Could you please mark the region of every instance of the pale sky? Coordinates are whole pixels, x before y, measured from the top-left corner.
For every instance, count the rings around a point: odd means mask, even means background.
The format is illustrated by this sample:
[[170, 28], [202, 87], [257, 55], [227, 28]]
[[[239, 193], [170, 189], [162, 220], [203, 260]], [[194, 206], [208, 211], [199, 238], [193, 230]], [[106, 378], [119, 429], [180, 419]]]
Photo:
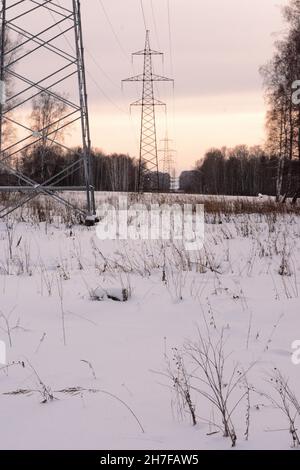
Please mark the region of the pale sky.
[[[287, 0], [169, 0], [170, 9], [172, 48], [169, 39], [168, 0], [143, 0], [147, 26], [151, 33], [151, 47], [165, 53], [164, 64], [159, 57], [155, 57], [155, 72], [175, 79], [174, 94], [172, 84], [158, 84], [157, 97], [168, 104], [168, 133], [177, 152], [177, 166], [179, 170], [192, 168], [196, 160], [202, 157], [207, 149], [213, 147], [263, 144], [265, 106], [259, 67], [267, 62], [272, 56], [274, 42], [284, 27], [279, 5], [286, 4]], [[132, 68], [131, 53], [144, 48], [145, 30], [140, 0], [101, 0], [109, 17], [105, 16], [99, 0], [81, 0], [84, 33], [92, 144], [106, 152], [123, 152], [137, 157], [139, 151], [140, 109], [134, 107], [130, 116], [129, 104], [141, 97], [141, 85], [127, 84], [121, 90], [121, 80], [142, 72], [142, 58], [136, 58]], [[158, 140], [165, 138], [166, 122], [164, 110], [157, 107], [157, 124]], [[38, 65], [31, 62], [30, 68]], [[73, 143], [78, 138], [74, 134]]]
[[[264, 140], [264, 122], [265, 106], [259, 67], [271, 58], [274, 42], [284, 27], [280, 7], [286, 0], [170, 0], [173, 71], [175, 82], [174, 98], [171, 84], [159, 85], [159, 97], [168, 104], [169, 137], [174, 140], [173, 147], [177, 149], [178, 169], [189, 168], [212, 146], [231, 146], [239, 144], [262, 144]], [[140, 109], [133, 109], [131, 119], [128, 111], [129, 103], [139, 98], [137, 89], [134, 84], [128, 84], [120, 92], [120, 80], [134, 74], [131, 65], [130, 53], [143, 48], [144, 40], [144, 24], [139, 0], [102, 0], [122, 46], [128, 57], [122, 51], [97, 0], [82, 0], [83, 25], [87, 51], [86, 58], [89, 72], [88, 79], [93, 145], [100, 147], [106, 152], [121, 151], [138, 155], [139, 122]], [[165, 53], [164, 68], [160, 60], [156, 58], [156, 71], [170, 77], [172, 73], [170, 53], [167, 0], [152, 0], [155, 17], [154, 24], [150, 0], [143, 0], [147, 25], [151, 32], [152, 47]], [[164, 138], [165, 130], [164, 111], [158, 108], [158, 139]], [[93, 80], [97, 81], [109, 98], [125, 112], [121, 111], [101, 95]], [[94, 57], [116, 86], [97, 68]], [[134, 69], [137, 74], [141, 70], [142, 62], [136, 59]]]

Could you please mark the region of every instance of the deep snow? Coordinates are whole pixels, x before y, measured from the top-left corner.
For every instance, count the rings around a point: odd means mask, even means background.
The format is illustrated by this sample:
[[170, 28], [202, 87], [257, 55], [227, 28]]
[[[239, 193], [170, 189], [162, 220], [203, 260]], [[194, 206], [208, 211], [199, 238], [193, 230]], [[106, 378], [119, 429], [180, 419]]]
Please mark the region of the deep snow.
[[[209, 402], [193, 391], [192, 395], [198, 417], [198, 426], [192, 427], [188, 413], [178, 417], [170, 380], [161, 373], [166, 371], [165, 353], [171, 358], [173, 347], [181, 348], [186, 340], [197, 340], [197, 327], [206, 335], [205, 320], [208, 324], [212, 340], [216, 340], [223, 328], [226, 337], [227, 365], [229, 371], [236, 362], [242, 370], [253, 364], [248, 374], [248, 382], [255, 390], [250, 392], [251, 407], [249, 441], [244, 438], [246, 422], [246, 400], [242, 401], [233, 415], [238, 449], [289, 449], [291, 442], [288, 423], [282, 413], [259, 392], [274, 393], [268, 379], [275, 366], [290, 380], [290, 385], [299, 396], [300, 368], [292, 363], [292, 342], [300, 338], [299, 292], [300, 248], [300, 219], [293, 216], [264, 217], [244, 215], [225, 220], [221, 224], [207, 223], [205, 247], [191, 262], [180, 248], [178, 253], [170, 243], [104, 242], [98, 240], [94, 229], [77, 226], [70, 228], [57, 224], [35, 224], [15, 223], [11, 229], [4, 222], [0, 223], [0, 311], [8, 319], [12, 344], [10, 348], [5, 319], [0, 317], [0, 340], [7, 342], [7, 363], [23, 361], [25, 365], [16, 364], [0, 370], [0, 449], [230, 449], [230, 440], [220, 434], [206, 435], [219, 429], [205, 420], [210, 420], [220, 424], [220, 418]], [[94, 301], [89, 297], [92, 288], [125, 288], [132, 293], [128, 302]], [[109, 392], [125, 402], [133, 411], [145, 429], [144, 434], [126, 406], [108, 394], [83, 392], [75, 396], [56, 392], [69, 387], [79, 387]], [[57, 399], [41, 405], [40, 385], [33, 368]], [[34, 390], [30, 395], [5, 395], [19, 389]], [[8, 230], [13, 238], [11, 258], [9, 253]], [[62, 311], [64, 312], [66, 346], [63, 339]], [[165, 262], [166, 283], [162, 280]]]

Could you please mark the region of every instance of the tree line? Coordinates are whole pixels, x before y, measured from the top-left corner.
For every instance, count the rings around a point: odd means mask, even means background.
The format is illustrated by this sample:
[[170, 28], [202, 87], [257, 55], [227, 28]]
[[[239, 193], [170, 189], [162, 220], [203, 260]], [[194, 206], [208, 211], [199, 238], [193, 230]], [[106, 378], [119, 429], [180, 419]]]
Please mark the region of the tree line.
[[[96, 191], [115, 191], [134, 192], [137, 187], [139, 166], [137, 159], [133, 158], [128, 155], [115, 153], [107, 155], [100, 150], [93, 149], [91, 153], [91, 161], [93, 169], [93, 183]], [[82, 151], [80, 147], [64, 151], [58, 146], [45, 146], [41, 144], [32, 147], [26, 150], [15, 160], [14, 167], [21, 173], [32, 179], [36, 183], [41, 184], [59, 173], [69, 166], [78, 161], [78, 156]], [[61, 187], [81, 187], [84, 181], [83, 167], [75, 172], [70, 171], [55, 185]], [[19, 178], [5, 169], [0, 168], [0, 186], [7, 187], [15, 186], [20, 189], [25, 183]], [[170, 176], [159, 172], [160, 186], [161, 191], [168, 191], [170, 187]], [[144, 189], [151, 191], [151, 185], [155, 183], [156, 175], [150, 173], [149, 176], [148, 186]]]
[[300, 160], [300, 105], [293, 100], [296, 82], [300, 79], [300, 0], [290, 0], [282, 9], [283, 16], [286, 28], [280, 39], [276, 40], [273, 58], [260, 69], [263, 77], [267, 103], [268, 107], [266, 121], [267, 136], [266, 149], [269, 155], [276, 157], [278, 161], [276, 177], [276, 194], [277, 200], [285, 200], [288, 195], [300, 196], [300, 183], [294, 172], [297, 167], [293, 161]]
[[[261, 146], [249, 147], [242, 145], [232, 148], [212, 149], [207, 152], [202, 160], [197, 161], [194, 171], [188, 172], [183, 172], [180, 177], [180, 189], [185, 192], [190, 193], [195, 193], [219, 195], [248, 196], [256, 196], [260, 194], [276, 195], [277, 170], [279, 162], [278, 156], [274, 155], [269, 156]], [[287, 191], [290, 185], [290, 177], [292, 178], [292, 186], [296, 186], [300, 180], [300, 161], [294, 160], [292, 162], [293, 171], [290, 176], [287, 169], [283, 174], [282, 190]]]
[[[285, 27], [284, 31], [276, 42], [273, 56], [269, 62], [260, 69], [264, 84], [267, 108], [266, 121], [266, 142], [264, 148], [254, 147], [238, 146], [232, 149], [212, 149], [207, 152], [202, 160], [196, 163], [194, 171], [182, 173], [180, 180], [181, 190], [189, 192], [232, 195], [247, 195], [254, 196], [260, 193], [276, 196], [278, 201], [284, 202], [288, 197], [292, 197], [294, 202], [300, 197], [300, 98], [300, 0], [289, 0], [282, 10]], [[296, 90], [297, 94], [294, 100]]]
[[[260, 193], [276, 196], [277, 200], [284, 202], [287, 197], [293, 197], [294, 203], [300, 195], [300, 104], [294, 101], [295, 83], [300, 81], [300, 0], [289, 0], [282, 10], [286, 28], [276, 43], [273, 58], [260, 70], [263, 77], [267, 104], [266, 126], [267, 136], [265, 147], [249, 147], [242, 145], [232, 148], [210, 149], [201, 160], [197, 162], [192, 172], [183, 172], [180, 178], [180, 190], [194, 193], [255, 196]], [[56, 138], [63, 142], [64, 137], [61, 133], [59, 124], [63, 121], [66, 109], [63, 102], [46, 93], [42, 93], [32, 100], [32, 110], [30, 118], [30, 128], [40, 136], [37, 143], [22, 151], [13, 162], [13, 166], [39, 184], [47, 180], [77, 159], [81, 149], [65, 150], [53, 143]], [[137, 188], [138, 172], [138, 161], [128, 155], [122, 154], [107, 155], [98, 150], [93, 150], [91, 158], [94, 171], [94, 186], [97, 191], [133, 191]], [[80, 186], [84, 180], [82, 170], [75, 173], [69, 173], [59, 182], [59, 186]], [[17, 177], [9, 174], [5, 168], [0, 169], [0, 185], [22, 185]], [[170, 187], [170, 175], [160, 173], [160, 191], [168, 191]], [[8, 144], [14, 134], [8, 121], [4, 121], [3, 138]], [[149, 174], [148, 185], [145, 190], [151, 190], [156, 175]], [[13, 86], [8, 76], [8, 95], [12, 93]]]

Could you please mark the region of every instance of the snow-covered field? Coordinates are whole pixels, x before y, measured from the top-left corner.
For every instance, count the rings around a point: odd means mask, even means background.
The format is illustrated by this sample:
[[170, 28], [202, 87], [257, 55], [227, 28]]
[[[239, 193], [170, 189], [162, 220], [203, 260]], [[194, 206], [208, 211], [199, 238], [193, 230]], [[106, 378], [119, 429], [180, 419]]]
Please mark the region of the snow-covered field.
[[[0, 449], [230, 449], [233, 439], [223, 437], [224, 425], [218, 406], [218, 398], [230, 395], [224, 406], [229, 414], [229, 430], [236, 435], [237, 449], [289, 449], [292, 443], [290, 415], [296, 430], [300, 412], [296, 398], [300, 399], [300, 366], [292, 362], [292, 343], [300, 338], [300, 217], [295, 215], [242, 215], [215, 219], [207, 217], [204, 249], [192, 256], [179, 243], [165, 242], [99, 241], [95, 228], [48, 223], [0, 222], [0, 339], [7, 345], [7, 366], [0, 366]], [[224, 369], [219, 392], [207, 385], [224, 358]], [[97, 295], [102, 291], [116, 295], [123, 290], [129, 297], [124, 303]], [[205, 347], [208, 357], [202, 362], [211, 376], [207, 377], [196, 360], [204, 357]], [[197, 424], [193, 427], [188, 405], [189, 396], [195, 413]]]

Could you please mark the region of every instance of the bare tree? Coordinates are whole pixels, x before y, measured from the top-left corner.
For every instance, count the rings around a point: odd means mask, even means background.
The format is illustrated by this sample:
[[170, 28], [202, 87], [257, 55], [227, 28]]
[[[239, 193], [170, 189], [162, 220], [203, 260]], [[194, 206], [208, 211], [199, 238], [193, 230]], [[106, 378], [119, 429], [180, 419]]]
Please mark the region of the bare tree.
[[41, 145], [44, 147], [51, 146], [54, 140], [59, 137], [63, 141], [64, 133], [60, 128], [63, 123], [63, 120], [66, 109], [66, 104], [63, 99], [63, 97], [57, 98], [52, 95], [45, 92], [43, 92], [34, 98], [32, 103], [31, 124], [33, 130], [41, 139]]
[[[284, 19], [287, 24], [287, 29], [282, 39], [275, 43], [275, 51], [272, 60], [265, 66], [260, 69], [264, 79], [268, 109], [266, 124], [268, 135], [267, 144], [273, 155], [278, 156], [278, 163], [276, 179], [276, 196], [278, 201], [285, 201], [289, 194], [297, 189], [297, 178], [294, 177], [292, 160], [296, 158], [300, 160], [300, 106], [293, 104], [292, 98], [294, 81], [300, 79], [300, 4], [299, 0], [289, 0], [289, 4], [282, 9]], [[287, 174], [287, 185], [283, 185], [285, 171]]]
[[61, 129], [64, 122], [67, 106], [63, 98], [61, 99], [45, 92], [43, 92], [32, 100], [32, 110], [30, 118], [33, 134], [32, 138], [36, 140], [36, 144], [23, 152], [22, 159], [22, 169], [24, 173], [40, 182], [58, 172], [64, 164], [63, 159], [64, 155], [57, 142], [63, 143], [64, 137], [64, 129]]

